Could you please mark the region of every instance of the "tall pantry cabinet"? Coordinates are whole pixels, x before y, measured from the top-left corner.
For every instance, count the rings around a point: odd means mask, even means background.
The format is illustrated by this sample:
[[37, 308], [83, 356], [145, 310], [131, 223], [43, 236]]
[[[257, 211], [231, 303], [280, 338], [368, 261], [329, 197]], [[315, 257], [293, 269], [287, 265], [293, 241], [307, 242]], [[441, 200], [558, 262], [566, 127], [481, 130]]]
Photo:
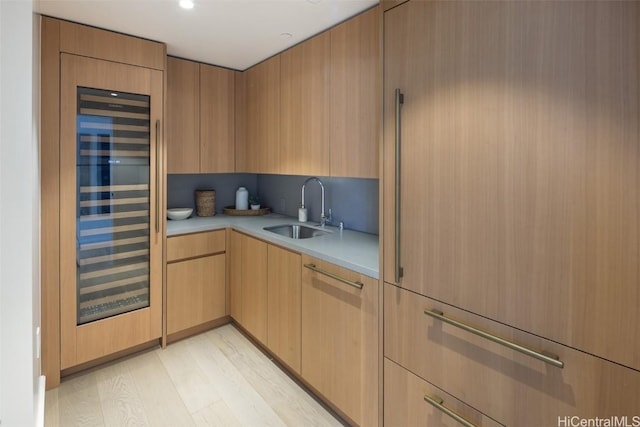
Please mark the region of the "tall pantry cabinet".
[[385, 418], [388, 426], [409, 401], [402, 396], [415, 381], [397, 377], [414, 373], [425, 383], [425, 390], [436, 387], [452, 396], [449, 402], [418, 396], [419, 403], [428, 407], [435, 426], [449, 416], [440, 409], [455, 407], [468, 419], [480, 422], [486, 415], [504, 425], [556, 425], [559, 416], [572, 415], [586, 417], [635, 416], [640, 408], [640, 169], [640, 25], [640, 5], [636, 2], [439, 2], [411, 0], [384, 11], [384, 184], [385, 388]]
[[42, 178], [43, 240], [42, 244], [43, 368], [49, 388], [58, 385], [61, 371], [76, 368], [126, 350], [157, 341], [162, 334], [162, 249], [164, 222], [162, 121], [164, 105], [164, 79], [165, 45], [66, 22], [42, 17]]

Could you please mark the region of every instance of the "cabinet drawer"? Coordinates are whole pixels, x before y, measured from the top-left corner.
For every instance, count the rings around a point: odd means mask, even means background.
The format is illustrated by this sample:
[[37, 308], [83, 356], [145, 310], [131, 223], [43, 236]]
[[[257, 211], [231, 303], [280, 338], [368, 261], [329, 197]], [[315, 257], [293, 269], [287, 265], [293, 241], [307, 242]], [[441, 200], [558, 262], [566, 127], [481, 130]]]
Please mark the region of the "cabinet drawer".
[[196, 258], [167, 265], [167, 333], [171, 334], [226, 316], [226, 287], [225, 283], [226, 271], [225, 254]]
[[[528, 426], [557, 425], [559, 417], [574, 415], [586, 417], [640, 416], [640, 372], [633, 370], [470, 313], [385, 283], [384, 300], [385, 315], [384, 336], [384, 355], [394, 361], [505, 425]], [[440, 310], [446, 317], [495, 335], [501, 338], [538, 351], [557, 355], [564, 364], [563, 368], [556, 367], [425, 314], [426, 309]]]
[[225, 250], [225, 230], [217, 230], [208, 232], [189, 234], [171, 237], [167, 238], [167, 262], [224, 252]]
[[[453, 417], [458, 416], [475, 426], [491, 427], [500, 426], [500, 424], [420, 378], [389, 359], [384, 358], [384, 427], [391, 427], [432, 426], [457, 427], [463, 425]], [[438, 408], [427, 401], [427, 397], [440, 401], [445, 409]]]

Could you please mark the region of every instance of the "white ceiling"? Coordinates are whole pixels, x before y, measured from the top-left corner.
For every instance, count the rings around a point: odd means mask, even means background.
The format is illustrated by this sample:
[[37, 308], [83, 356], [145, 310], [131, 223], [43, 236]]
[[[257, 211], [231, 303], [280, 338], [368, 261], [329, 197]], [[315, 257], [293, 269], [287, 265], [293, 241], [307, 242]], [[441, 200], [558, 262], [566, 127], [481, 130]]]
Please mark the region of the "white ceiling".
[[[181, 9], [177, 0], [37, 0], [36, 11], [42, 14], [167, 43], [167, 54], [239, 70], [243, 70], [340, 22], [378, 3], [378, 0], [194, 0], [195, 6], [192, 10]], [[280, 36], [283, 33], [291, 33], [291, 37]]]

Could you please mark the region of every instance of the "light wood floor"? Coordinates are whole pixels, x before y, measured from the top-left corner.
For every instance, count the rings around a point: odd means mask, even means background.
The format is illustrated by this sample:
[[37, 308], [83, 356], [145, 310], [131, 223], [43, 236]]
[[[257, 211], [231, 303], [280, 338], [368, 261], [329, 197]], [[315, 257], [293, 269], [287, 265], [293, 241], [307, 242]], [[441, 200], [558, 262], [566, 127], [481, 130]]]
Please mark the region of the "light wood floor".
[[340, 422], [329, 413], [231, 325], [227, 325], [172, 344], [164, 350], [159, 348], [64, 380], [60, 386], [46, 393], [45, 426], [179, 426], [340, 426]]

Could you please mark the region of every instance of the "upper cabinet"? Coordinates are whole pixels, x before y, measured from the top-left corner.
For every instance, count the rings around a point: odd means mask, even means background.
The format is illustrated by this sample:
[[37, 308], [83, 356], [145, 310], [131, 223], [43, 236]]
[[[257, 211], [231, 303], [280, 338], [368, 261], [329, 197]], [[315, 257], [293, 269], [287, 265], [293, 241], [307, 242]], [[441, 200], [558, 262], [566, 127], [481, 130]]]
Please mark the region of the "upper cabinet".
[[218, 173], [235, 171], [235, 72], [230, 70], [190, 61], [169, 57], [167, 61], [167, 173]]
[[280, 56], [277, 55], [251, 68], [240, 75], [236, 92], [237, 116], [237, 172], [265, 173], [280, 173], [279, 163], [280, 129]]
[[280, 127], [281, 136], [280, 157], [281, 174], [318, 175], [326, 176], [330, 174], [329, 153], [330, 131], [330, 95], [329, 86], [330, 74], [331, 40], [329, 33], [325, 32], [288, 50], [281, 54], [281, 72], [280, 76], [281, 92]]
[[330, 93], [331, 95], [330, 176], [369, 178], [378, 178], [378, 145], [381, 116], [380, 9], [376, 7], [330, 30], [331, 46], [331, 59], [330, 63], [331, 75]]
[[330, 30], [316, 36], [239, 74], [236, 91], [237, 170], [245, 172], [371, 178], [378, 178], [379, 125], [381, 114], [380, 10], [376, 7]]

